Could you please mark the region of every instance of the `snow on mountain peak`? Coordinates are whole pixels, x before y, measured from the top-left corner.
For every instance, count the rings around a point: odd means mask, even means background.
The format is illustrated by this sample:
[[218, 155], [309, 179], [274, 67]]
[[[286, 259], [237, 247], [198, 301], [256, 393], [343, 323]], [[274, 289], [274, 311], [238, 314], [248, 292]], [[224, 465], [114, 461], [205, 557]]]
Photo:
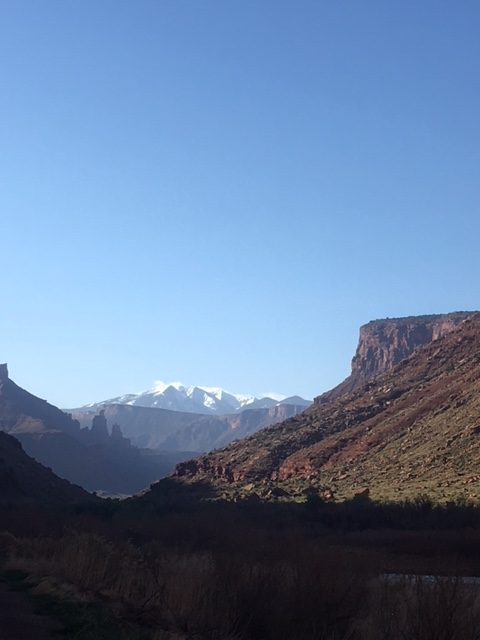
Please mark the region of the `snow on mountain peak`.
[[[155, 381], [153, 387], [144, 392], [136, 394], [127, 394], [98, 404], [124, 404], [165, 409], [184, 412], [223, 415], [236, 413], [244, 409], [255, 408], [271, 408], [286, 397], [275, 393], [266, 394], [259, 397], [245, 394], [234, 394], [219, 387], [201, 386], [187, 386], [180, 382], [167, 383], [162, 381]], [[305, 401], [305, 407], [310, 403]]]
[[[178, 382], [166, 383], [162, 381], [155, 381], [153, 387], [149, 390], [143, 393], [163, 394], [167, 388], [172, 387], [179, 391], [186, 389], [185, 385], [182, 384], [184, 383]], [[140, 395], [142, 394], [137, 394]]]
[[[226, 393], [223, 389], [219, 387], [214, 387], [201, 386], [197, 387], [208, 393], [214, 396], [218, 399], [220, 400], [221, 399], [223, 394]], [[232, 395], [234, 394], [229, 394]]]

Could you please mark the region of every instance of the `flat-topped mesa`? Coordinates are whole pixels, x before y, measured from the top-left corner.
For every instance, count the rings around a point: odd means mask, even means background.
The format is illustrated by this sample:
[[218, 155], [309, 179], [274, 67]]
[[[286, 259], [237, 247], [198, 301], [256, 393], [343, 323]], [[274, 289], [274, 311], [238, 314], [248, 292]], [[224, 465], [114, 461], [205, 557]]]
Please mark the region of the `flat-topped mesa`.
[[416, 349], [433, 341], [450, 332], [475, 312], [453, 312], [455, 313], [375, 320], [361, 327], [358, 346], [352, 361], [352, 371], [350, 376], [333, 389], [315, 398], [315, 404], [322, 404], [334, 400], [347, 393], [353, 392], [375, 377], [389, 370], [413, 353]]
[[4, 364], [0, 364], [0, 382], [7, 380], [9, 376], [8, 373], [8, 368], [7, 363], [2, 363]]

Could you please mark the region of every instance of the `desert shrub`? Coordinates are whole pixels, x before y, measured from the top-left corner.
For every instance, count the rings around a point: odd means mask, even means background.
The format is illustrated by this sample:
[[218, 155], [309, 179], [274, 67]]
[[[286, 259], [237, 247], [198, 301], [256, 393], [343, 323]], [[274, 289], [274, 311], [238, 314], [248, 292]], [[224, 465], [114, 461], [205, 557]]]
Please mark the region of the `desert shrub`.
[[400, 578], [379, 580], [371, 590], [367, 617], [361, 625], [360, 635], [363, 640], [448, 640], [478, 640], [480, 636], [480, 595], [477, 585], [466, 584], [461, 578], [417, 577]]
[[265, 554], [258, 553], [260, 549], [216, 552], [207, 551], [183, 552], [152, 542], [141, 547], [124, 542], [111, 542], [96, 534], [72, 532], [60, 539], [23, 539], [16, 547], [16, 560], [34, 572], [49, 573], [58, 579], [75, 585], [83, 591], [125, 604], [141, 618], [159, 628], [213, 640], [235, 639], [290, 640], [343, 637], [362, 605], [365, 588], [364, 574], [352, 566], [350, 559], [340, 553], [311, 544], [301, 545], [298, 540], [290, 540], [291, 548], [273, 543]]
[[87, 510], [73, 514], [46, 514], [44, 520], [29, 517], [30, 511], [9, 514], [8, 522], [15, 535], [0, 535], [0, 547], [27, 573], [54, 577], [57, 581], [74, 585], [89, 599], [113, 605], [120, 615], [146, 626], [160, 640], [195, 637], [201, 640], [427, 640], [480, 640], [475, 634], [480, 625], [476, 589], [459, 581], [380, 581], [375, 577], [387, 571], [452, 574], [457, 570], [473, 573], [480, 565], [480, 531], [473, 526], [479, 519], [479, 510], [468, 504], [435, 506], [422, 499], [400, 505], [375, 503], [368, 501], [338, 504], [316, 501], [302, 505], [214, 504], [187, 506], [157, 514], [153, 506], [116, 509], [100, 515]]

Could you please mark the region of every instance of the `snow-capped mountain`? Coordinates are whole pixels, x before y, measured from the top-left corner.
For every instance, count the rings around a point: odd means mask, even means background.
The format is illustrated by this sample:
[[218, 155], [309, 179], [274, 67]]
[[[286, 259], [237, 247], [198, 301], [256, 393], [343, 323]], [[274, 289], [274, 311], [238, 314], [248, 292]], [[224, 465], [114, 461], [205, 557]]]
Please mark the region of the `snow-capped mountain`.
[[[178, 382], [171, 383], [157, 382], [153, 388], [144, 392], [136, 394], [128, 394], [96, 403], [85, 405], [82, 409], [87, 410], [105, 405], [119, 404], [166, 409], [183, 412], [222, 415], [237, 413], [247, 409], [253, 409], [270, 408], [284, 402], [284, 396], [266, 397], [259, 398], [251, 395], [235, 394], [216, 387], [186, 386]], [[304, 403], [306, 407], [311, 403], [295, 395], [295, 404]]]

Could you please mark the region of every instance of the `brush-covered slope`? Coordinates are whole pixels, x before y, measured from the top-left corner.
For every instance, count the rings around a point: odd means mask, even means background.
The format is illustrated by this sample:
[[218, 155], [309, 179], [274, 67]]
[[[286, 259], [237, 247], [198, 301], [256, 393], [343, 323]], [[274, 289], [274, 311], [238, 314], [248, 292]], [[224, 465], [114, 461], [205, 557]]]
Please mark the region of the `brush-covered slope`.
[[207, 481], [226, 493], [257, 493], [261, 498], [284, 493], [297, 498], [313, 490], [326, 496], [344, 497], [368, 490], [373, 498], [401, 499], [425, 493], [440, 499], [448, 499], [462, 496], [480, 498], [480, 314], [475, 314], [462, 322], [457, 328], [418, 350], [392, 370], [380, 376], [356, 391], [324, 404], [316, 404], [300, 415], [209, 455], [178, 465], [175, 477], [190, 482]]
[[13, 437], [5, 433], [0, 432], [0, 505], [35, 502], [36, 503], [68, 504], [92, 500], [95, 498], [82, 489], [58, 477], [49, 469], [43, 466], [25, 453], [20, 443]]

